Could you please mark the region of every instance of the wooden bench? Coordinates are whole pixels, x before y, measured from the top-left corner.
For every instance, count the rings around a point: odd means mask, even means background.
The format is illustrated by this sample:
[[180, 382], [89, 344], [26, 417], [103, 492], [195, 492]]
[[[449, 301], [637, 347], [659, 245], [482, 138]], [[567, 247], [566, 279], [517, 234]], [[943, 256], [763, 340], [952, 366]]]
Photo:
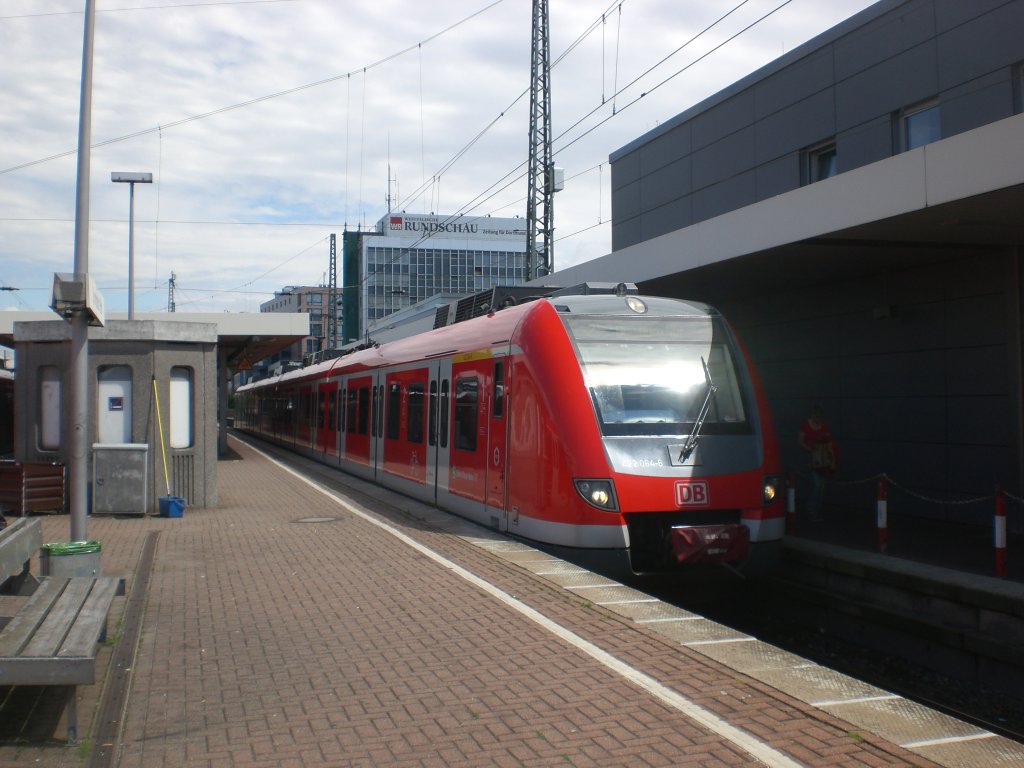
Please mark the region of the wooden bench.
[[0, 531], [0, 592], [8, 594], [28, 594], [35, 588], [36, 582], [29, 571], [30, 559], [38, 553], [42, 545], [42, 533], [40, 520], [36, 518], [19, 518], [12, 521]]
[[108, 613], [114, 596], [123, 593], [123, 579], [116, 577], [42, 577], [35, 591], [16, 614], [0, 632], [0, 685], [71, 686], [66, 705], [69, 743], [77, 742], [77, 685], [95, 683], [97, 644], [105, 640]]

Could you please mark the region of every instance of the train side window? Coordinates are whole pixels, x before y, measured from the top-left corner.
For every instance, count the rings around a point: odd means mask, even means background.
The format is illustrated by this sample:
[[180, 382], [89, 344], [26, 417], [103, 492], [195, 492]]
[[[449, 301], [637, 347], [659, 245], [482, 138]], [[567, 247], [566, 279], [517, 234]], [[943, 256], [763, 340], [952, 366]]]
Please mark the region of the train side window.
[[425, 400], [424, 395], [424, 385], [421, 381], [410, 385], [408, 389], [408, 408], [407, 439], [409, 443], [419, 444], [423, 443], [423, 428]]
[[479, 383], [475, 375], [456, 379], [455, 386], [454, 433], [455, 431], [454, 447], [459, 450], [472, 452], [476, 450], [479, 395]]
[[450, 413], [449, 398], [449, 379], [444, 379], [441, 384], [440, 406], [439, 410], [440, 416], [439, 439], [439, 444], [441, 448], [447, 448], [449, 437], [449, 417]]
[[347, 411], [347, 428], [349, 432], [355, 432], [357, 429], [358, 397], [358, 390], [355, 388], [348, 390]]
[[379, 403], [379, 388], [375, 387], [371, 387], [372, 397], [371, 423], [370, 427], [371, 431], [371, 436], [376, 437], [378, 434], [378, 410], [383, 405]]
[[345, 430], [345, 421], [347, 397], [347, 390], [342, 388], [339, 392], [339, 400], [337, 414], [337, 429], [340, 433]]
[[376, 429], [378, 435], [383, 436], [383, 417], [384, 395], [384, 385], [382, 384], [377, 387], [378, 400], [380, 407], [376, 415]]
[[317, 406], [318, 410], [317, 421], [317, 425], [318, 429], [324, 429], [326, 425], [327, 399], [326, 394], [322, 391], [318, 391], [317, 398]]
[[391, 383], [388, 388], [386, 422], [386, 438], [389, 440], [398, 440], [400, 431], [400, 414], [401, 386], [397, 383]]
[[338, 394], [337, 390], [332, 390], [329, 394], [329, 398], [328, 419], [327, 424], [328, 428], [333, 430], [335, 428], [337, 405], [337, 398]]
[[366, 435], [369, 431], [370, 401], [370, 392], [368, 387], [361, 387], [358, 392], [358, 430], [359, 434]]
[[438, 384], [436, 380], [430, 381], [428, 412], [428, 444], [433, 447], [436, 444], [437, 428]]
[[504, 379], [504, 367], [503, 362], [497, 361], [494, 365], [492, 408], [492, 414], [494, 418], [499, 419], [503, 417], [504, 411], [505, 390]]

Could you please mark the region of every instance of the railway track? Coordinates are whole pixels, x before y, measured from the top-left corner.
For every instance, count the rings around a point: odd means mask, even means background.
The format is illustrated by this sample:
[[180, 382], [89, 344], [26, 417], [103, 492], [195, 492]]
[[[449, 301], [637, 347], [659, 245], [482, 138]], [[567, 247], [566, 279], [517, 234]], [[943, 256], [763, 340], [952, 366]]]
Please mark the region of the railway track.
[[[835, 622], [820, 592], [780, 578], [754, 583], [719, 574], [708, 574], [707, 582], [698, 589], [691, 578], [681, 585], [670, 580], [641, 578], [634, 585], [665, 601], [694, 612], [818, 663], [1018, 742], [1024, 743], [1024, 699], [991, 690], [922, 665], [913, 653], [915, 632], [906, 626], [913, 618], [904, 616], [900, 627]], [[873, 647], [863, 639], [885, 634], [888, 638], [896, 631], [906, 632], [905, 642], [896, 642], [884, 649]]]

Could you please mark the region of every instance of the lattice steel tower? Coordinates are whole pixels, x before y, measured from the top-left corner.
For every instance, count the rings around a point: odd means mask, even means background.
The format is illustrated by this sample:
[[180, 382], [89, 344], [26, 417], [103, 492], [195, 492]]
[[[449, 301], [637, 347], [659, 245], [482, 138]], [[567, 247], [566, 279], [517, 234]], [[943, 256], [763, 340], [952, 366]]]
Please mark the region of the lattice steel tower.
[[167, 311], [173, 314], [176, 310], [175, 298], [176, 276], [172, 270], [168, 284], [168, 292]]
[[550, 274], [553, 270], [553, 217], [554, 171], [552, 160], [551, 104], [548, 19], [548, 0], [533, 0], [530, 100], [529, 153], [528, 170], [526, 279], [530, 280]]
[[333, 232], [330, 237], [328, 301], [327, 320], [327, 343], [329, 349], [337, 349], [338, 345], [337, 308], [339, 297], [337, 282], [337, 261], [336, 236]]

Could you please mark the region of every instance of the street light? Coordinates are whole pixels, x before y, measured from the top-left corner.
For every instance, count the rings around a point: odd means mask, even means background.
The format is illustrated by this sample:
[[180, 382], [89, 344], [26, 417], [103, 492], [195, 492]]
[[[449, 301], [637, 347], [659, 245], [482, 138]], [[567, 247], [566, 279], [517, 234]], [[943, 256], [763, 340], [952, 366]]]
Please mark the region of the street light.
[[128, 309], [128, 320], [134, 320], [134, 187], [135, 183], [152, 183], [152, 173], [134, 172], [111, 172], [111, 182], [129, 183], [130, 187], [129, 249], [128, 274], [129, 286]]

